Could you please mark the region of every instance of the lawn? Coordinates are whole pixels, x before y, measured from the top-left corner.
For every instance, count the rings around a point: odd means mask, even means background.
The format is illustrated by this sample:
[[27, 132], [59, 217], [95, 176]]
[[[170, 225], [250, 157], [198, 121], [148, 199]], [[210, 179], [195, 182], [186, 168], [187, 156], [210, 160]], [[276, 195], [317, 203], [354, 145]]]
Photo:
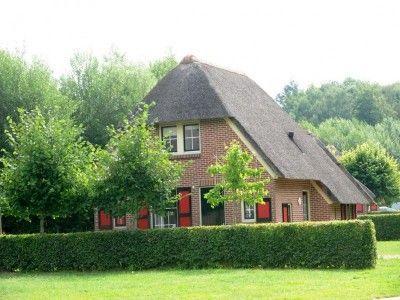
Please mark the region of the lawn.
[[[107, 272], [81, 273], [77, 272], [0, 274], [0, 299], [42, 299], [65, 298], [81, 299], [116, 298], [188, 298], [192, 299], [209, 298], [263, 298], [330, 299], [342, 298], [351, 299], [370, 299], [378, 297], [400, 296], [400, 258], [380, 258], [375, 269], [359, 270], [283, 270], [239, 269], [185, 270], [175, 270], [132, 272]], [[378, 242], [379, 255], [383, 257], [387, 255], [400, 255], [400, 242]]]

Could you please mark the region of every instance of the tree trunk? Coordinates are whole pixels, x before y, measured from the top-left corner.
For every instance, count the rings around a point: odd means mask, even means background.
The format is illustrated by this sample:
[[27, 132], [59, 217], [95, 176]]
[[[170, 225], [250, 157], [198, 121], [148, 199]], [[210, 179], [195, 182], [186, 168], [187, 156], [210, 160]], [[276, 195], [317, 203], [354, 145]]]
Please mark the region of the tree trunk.
[[1, 208], [0, 210], [0, 235], [3, 234], [2, 223], [2, 217]]
[[40, 233], [44, 233], [44, 216], [40, 216]]

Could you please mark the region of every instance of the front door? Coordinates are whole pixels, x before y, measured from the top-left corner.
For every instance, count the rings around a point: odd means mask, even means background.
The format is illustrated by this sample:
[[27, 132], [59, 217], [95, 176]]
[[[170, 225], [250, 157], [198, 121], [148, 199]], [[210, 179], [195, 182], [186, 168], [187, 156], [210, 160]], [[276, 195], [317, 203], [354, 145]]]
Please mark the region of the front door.
[[289, 204], [285, 203], [287, 204], [282, 204], [282, 221], [285, 222], [291, 222], [291, 208], [290, 204]]
[[224, 207], [223, 203], [222, 203], [217, 206], [213, 208], [211, 206], [207, 201], [204, 196], [211, 190], [211, 186], [210, 188], [201, 188], [201, 214], [202, 220], [201, 224], [204, 225], [223, 225], [224, 223]]

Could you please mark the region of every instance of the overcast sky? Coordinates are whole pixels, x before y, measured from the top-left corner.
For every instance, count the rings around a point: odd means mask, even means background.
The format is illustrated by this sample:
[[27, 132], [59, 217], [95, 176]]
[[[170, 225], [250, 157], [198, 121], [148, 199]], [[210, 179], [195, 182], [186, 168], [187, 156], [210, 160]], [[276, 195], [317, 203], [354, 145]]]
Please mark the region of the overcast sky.
[[400, 80], [400, 1], [305, 1], [249, 1], [218, 1], [214, 0], [184, 1], [157, 1], [145, 0], [137, 1], [99, 0], [37, 1], [2, 0], [0, 7], [0, 47], [10, 50], [23, 49], [28, 57], [37, 56], [47, 62], [57, 76], [69, 70], [69, 58], [77, 51], [86, 51], [98, 56], [106, 55], [112, 48], [120, 50], [134, 62], [146, 62], [172, 52], [179, 60], [188, 53], [193, 54], [202, 60], [245, 73], [261, 85], [271, 96], [275, 96], [289, 80], [295, 80], [303, 87], [332, 80], [343, 80], [347, 76], [386, 84]]

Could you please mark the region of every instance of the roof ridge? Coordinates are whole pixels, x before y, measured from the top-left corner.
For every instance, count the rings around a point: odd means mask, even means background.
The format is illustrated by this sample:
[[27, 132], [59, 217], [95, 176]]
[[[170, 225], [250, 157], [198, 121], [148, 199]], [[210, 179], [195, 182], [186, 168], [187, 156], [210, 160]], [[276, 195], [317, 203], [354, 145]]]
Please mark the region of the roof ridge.
[[184, 56], [180, 63], [181, 64], [189, 64], [194, 63], [207, 65], [211, 67], [213, 67], [226, 71], [249, 78], [244, 72], [242, 72], [228, 68], [206, 61], [201, 60], [196, 57], [195, 55], [189, 54], [185, 56]]

